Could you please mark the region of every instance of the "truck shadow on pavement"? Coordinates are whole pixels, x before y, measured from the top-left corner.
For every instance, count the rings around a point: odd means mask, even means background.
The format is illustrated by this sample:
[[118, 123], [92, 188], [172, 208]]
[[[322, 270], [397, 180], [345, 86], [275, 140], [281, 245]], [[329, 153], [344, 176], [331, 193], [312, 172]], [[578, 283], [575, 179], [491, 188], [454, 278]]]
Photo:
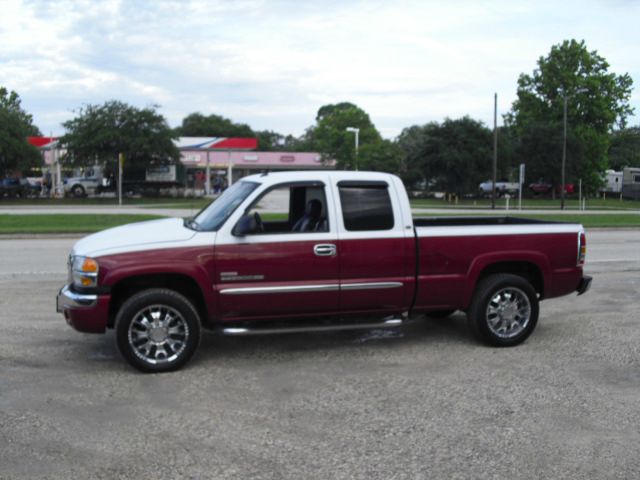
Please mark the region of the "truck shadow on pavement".
[[287, 356], [290, 360], [302, 353], [329, 351], [339, 351], [344, 354], [351, 350], [357, 352], [362, 349], [389, 348], [401, 348], [418, 344], [427, 347], [441, 347], [454, 345], [467, 346], [476, 342], [466, 323], [466, 316], [462, 313], [458, 313], [445, 319], [418, 318], [401, 327], [389, 329], [351, 330], [328, 332], [291, 333], [237, 337], [222, 336], [211, 332], [204, 332], [199, 350], [194, 360], [198, 363], [208, 362], [213, 359], [227, 358], [236, 360], [260, 357], [261, 361], [271, 357]]

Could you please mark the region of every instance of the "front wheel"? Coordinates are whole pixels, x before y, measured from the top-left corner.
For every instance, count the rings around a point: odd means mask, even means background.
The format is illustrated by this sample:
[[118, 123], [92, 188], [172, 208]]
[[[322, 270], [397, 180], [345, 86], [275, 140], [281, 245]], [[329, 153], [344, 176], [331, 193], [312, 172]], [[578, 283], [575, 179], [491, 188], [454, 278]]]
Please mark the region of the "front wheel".
[[121, 307], [116, 318], [116, 340], [119, 351], [132, 366], [144, 372], [162, 372], [175, 370], [181, 367], [193, 356], [200, 342], [200, 322], [198, 313], [192, 303], [184, 296], [172, 290], [164, 289], [150, 289], [138, 293], [129, 298]]
[[525, 278], [510, 274], [496, 274], [487, 277], [480, 281], [468, 312], [468, 320], [473, 331], [479, 339], [493, 346], [514, 346], [523, 342], [533, 331], [537, 323], [539, 311], [539, 303], [536, 291]]

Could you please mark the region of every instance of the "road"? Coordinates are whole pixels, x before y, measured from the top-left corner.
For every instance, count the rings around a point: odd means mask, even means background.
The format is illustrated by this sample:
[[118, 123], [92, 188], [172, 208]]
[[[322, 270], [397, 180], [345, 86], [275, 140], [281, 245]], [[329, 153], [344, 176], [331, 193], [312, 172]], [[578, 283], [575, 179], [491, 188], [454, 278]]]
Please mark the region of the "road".
[[65, 260], [74, 239], [0, 239], [0, 479], [139, 478], [373, 479], [492, 478], [638, 478], [640, 474], [640, 320], [637, 303], [640, 293], [640, 230], [589, 231], [587, 272], [595, 277], [590, 293], [542, 302], [539, 327], [525, 344], [508, 350], [479, 346], [467, 330], [463, 313], [446, 320], [424, 320], [392, 332], [374, 331], [229, 338], [206, 335], [198, 354], [184, 371], [160, 375], [142, 375], [127, 366], [114, 348], [113, 335], [80, 334], [68, 328], [54, 310], [54, 295], [65, 279]]

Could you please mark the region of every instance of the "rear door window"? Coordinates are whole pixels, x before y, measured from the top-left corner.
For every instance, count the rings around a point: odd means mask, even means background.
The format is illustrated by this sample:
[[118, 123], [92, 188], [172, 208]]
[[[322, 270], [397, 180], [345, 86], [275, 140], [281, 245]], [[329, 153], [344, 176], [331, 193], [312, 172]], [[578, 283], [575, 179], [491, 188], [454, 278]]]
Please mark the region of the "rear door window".
[[388, 185], [384, 182], [368, 184], [360, 184], [348, 182], [340, 182], [338, 186], [346, 231], [355, 231], [390, 230], [394, 227], [394, 220], [392, 206], [388, 190]]

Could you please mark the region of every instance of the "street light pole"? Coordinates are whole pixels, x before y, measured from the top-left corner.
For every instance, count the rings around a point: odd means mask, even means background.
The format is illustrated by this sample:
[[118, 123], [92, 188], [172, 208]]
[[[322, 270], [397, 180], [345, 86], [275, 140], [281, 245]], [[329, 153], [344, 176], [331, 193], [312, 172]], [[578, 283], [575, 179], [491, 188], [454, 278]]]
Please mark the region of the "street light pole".
[[347, 132], [351, 132], [355, 133], [355, 170], [358, 171], [358, 160], [359, 138], [359, 128], [353, 127], [347, 127], [346, 130]]

